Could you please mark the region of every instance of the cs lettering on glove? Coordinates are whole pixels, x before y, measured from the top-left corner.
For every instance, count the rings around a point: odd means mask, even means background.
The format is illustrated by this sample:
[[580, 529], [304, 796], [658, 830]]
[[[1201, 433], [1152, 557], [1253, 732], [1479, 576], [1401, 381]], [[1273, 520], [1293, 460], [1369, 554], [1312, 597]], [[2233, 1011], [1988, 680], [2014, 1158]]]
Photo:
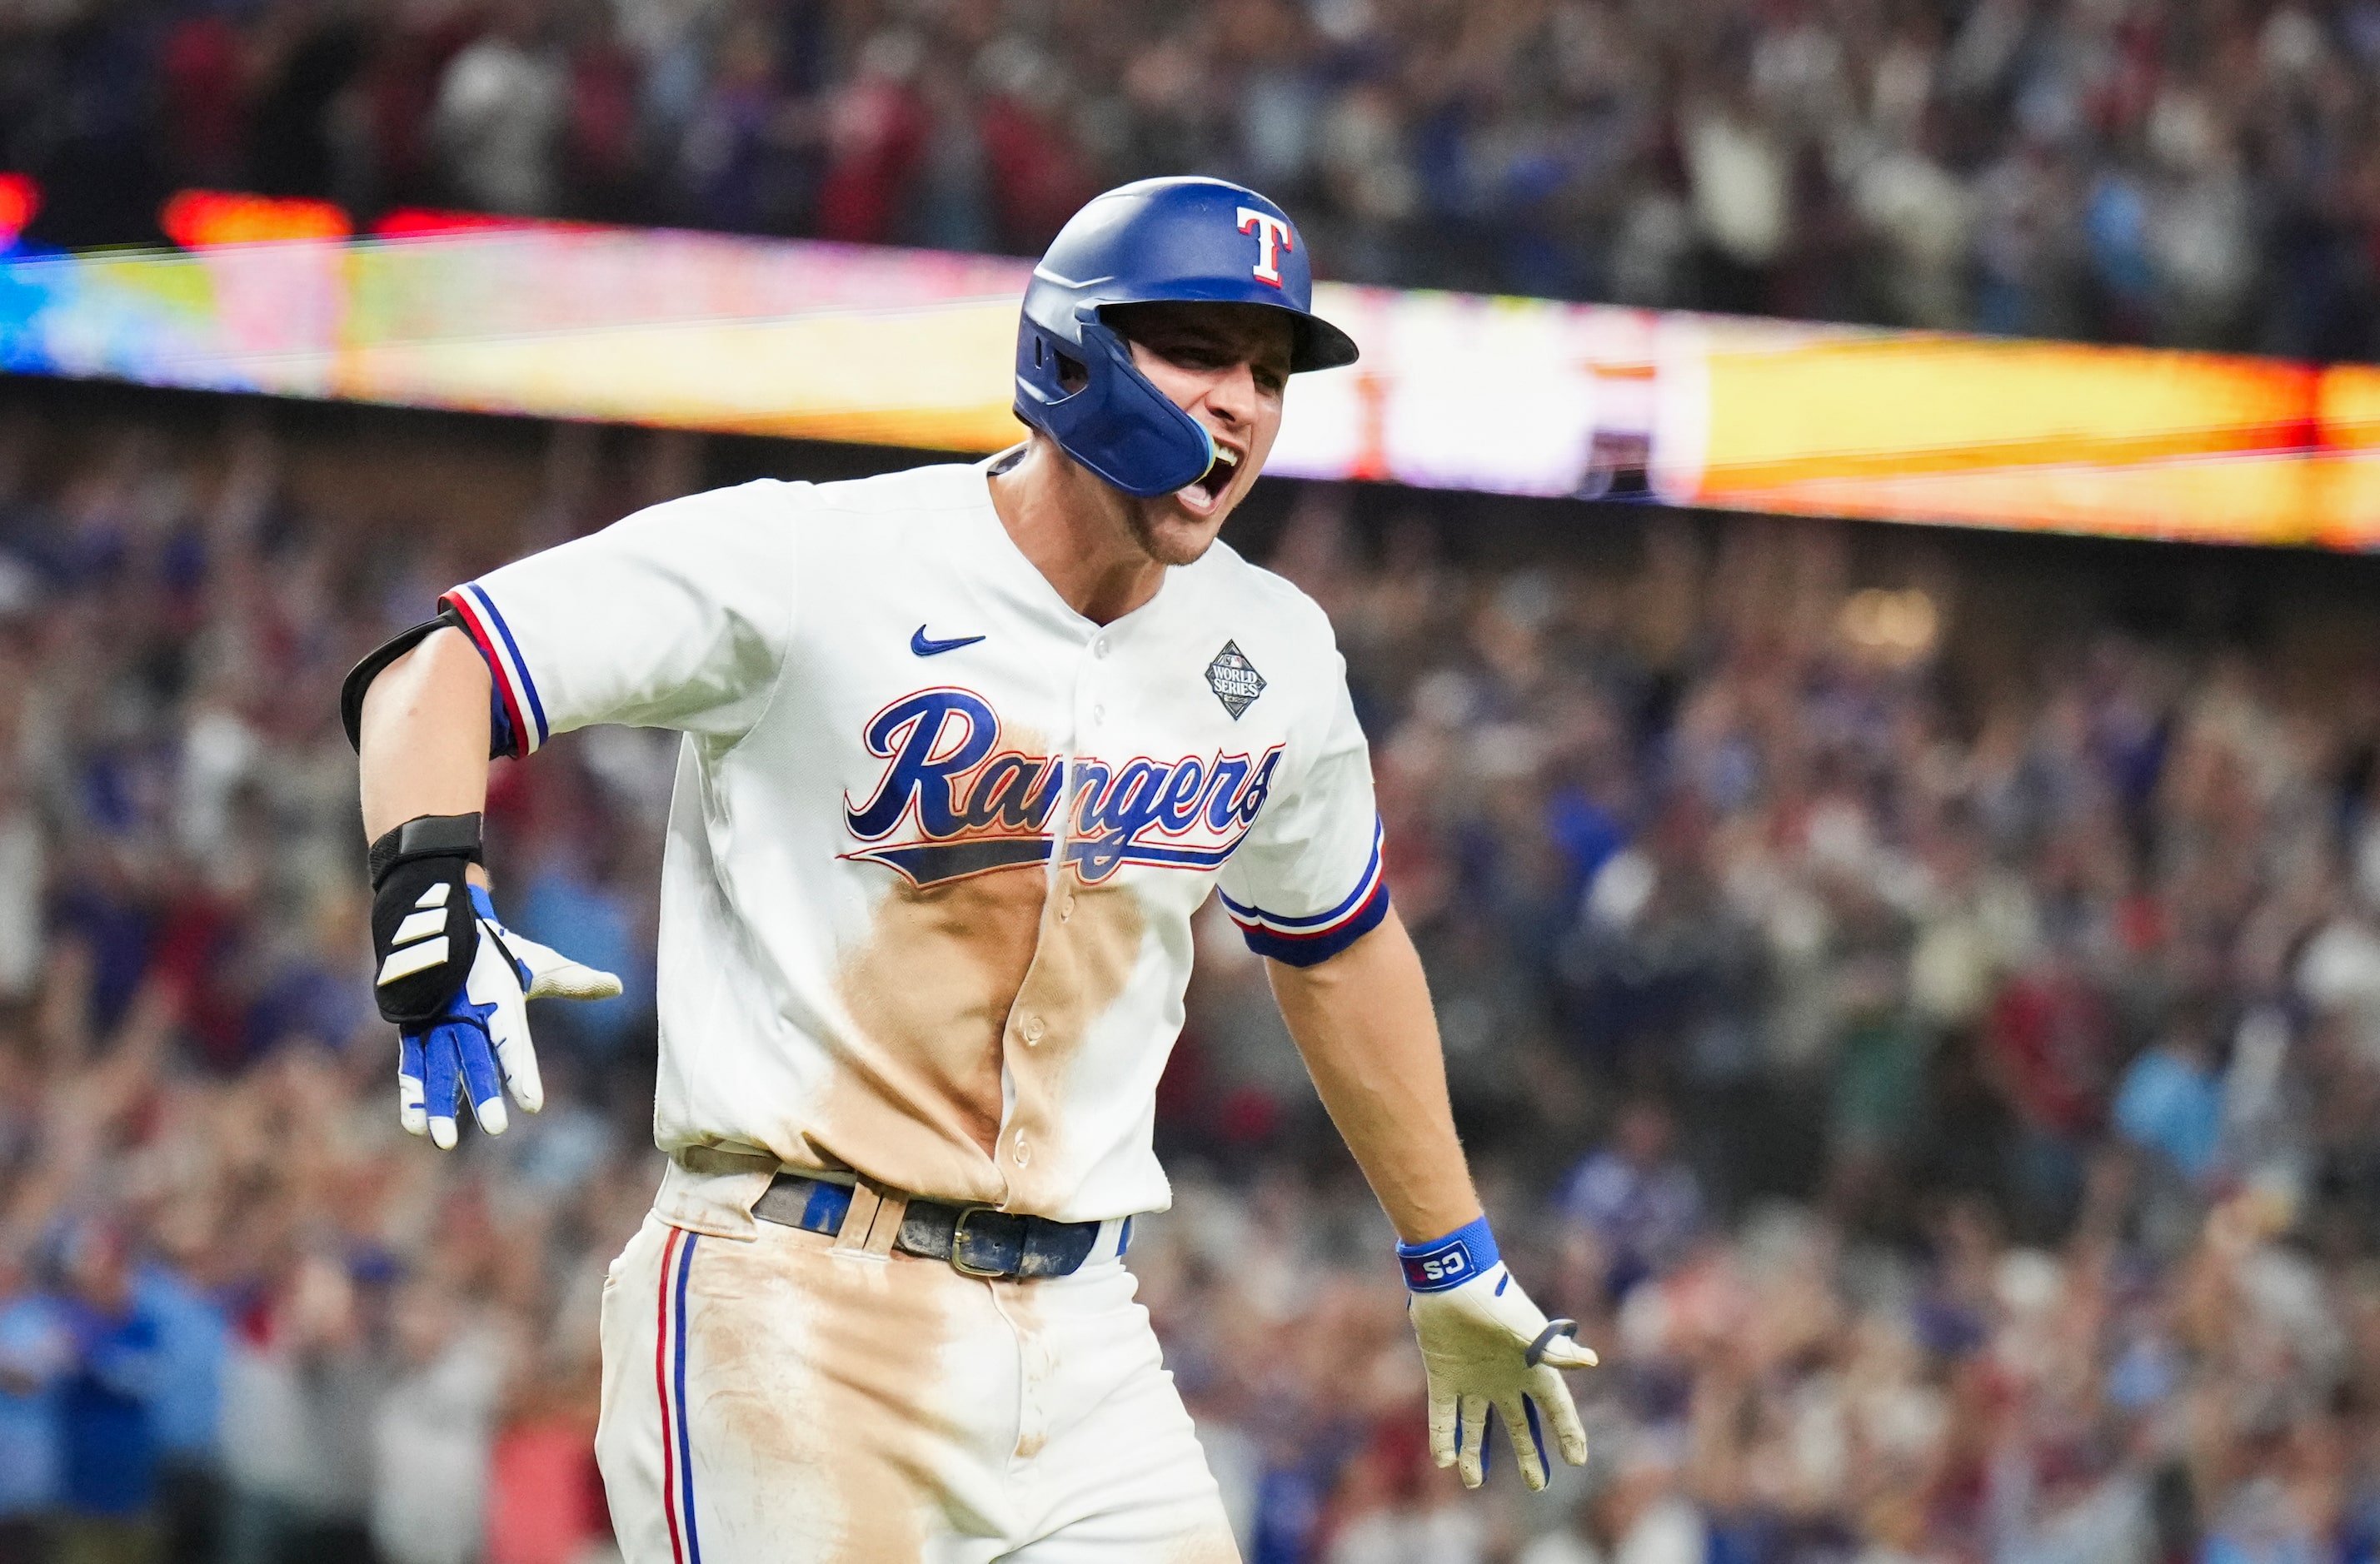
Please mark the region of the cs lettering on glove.
[[479, 814], [411, 819], [371, 843], [370, 865], [374, 893], [371, 921], [376, 962], [375, 996], [381, 1014], [400, 1028], [400, 1125], [448, 1150], [458, 1142], [456, 1100], [465, 1098], [486, 1134], [502, 1134], [508, 1125], [504, 1089], [528, 1113], [542, 1107], [542, 1086], [528, 1028], [526, 1000], [553, 997], [598, 1000], [623, 991], [617, 976], [574, 962], [503, 927], [486, 889], [467, 880], [468, 867], [481, 860]]
[[1503, 1425], [1528, 1489], [1541, 1491], [1548, 1482], [1547, 1423], [1564, 1461], [1580, 1467], [1587, 1459], [1587, 1439], [1561, 1371], [1597, 1365], [1597, 1354], [1575, 1341], [1575, 1322], [1548, 1319], [1504, 1267], [1485, 1217], [1432, 1242], [1397, 1246], [1410, 1294], [1409, 1308], [1427, 1374], [1429, 1446], [1438, 1467], [1456, 1466], [1465, 1487], [1478, 1488], [1486, 1474], [1486, 1435], [1491, 1409]]

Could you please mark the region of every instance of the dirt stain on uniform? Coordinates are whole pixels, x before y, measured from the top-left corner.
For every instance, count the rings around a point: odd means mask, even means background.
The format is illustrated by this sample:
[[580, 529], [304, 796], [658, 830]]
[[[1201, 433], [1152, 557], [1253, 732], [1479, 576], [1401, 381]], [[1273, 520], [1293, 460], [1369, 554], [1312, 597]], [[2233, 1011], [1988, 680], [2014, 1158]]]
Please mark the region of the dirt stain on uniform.
[[989, 1284], [993, 1304], [1013, 1333], [1018, 1349], [1019, 1386], [1016, 1436], [1009, 1455], [1012, 1462], [1021, 1464], [1032, 1461], [1046, 1448], [1052, 1431], [1046, 1388], [1057, 1376], [1059, 1366], [1048, 1323], [1044, 1321], [1034, 1282], [995, 1282]]
[[836, 1078], [825, 1094], [808, 1139], [832, 1158], [897, 1188], [948, 1198], [998, 1202], [1005, 1193], [992, 1160], [1002, 1123], [1002, 1036], [1014, 997], [1034, 964], [1046, 896], [1047, 870], [1030, 864], [924, 888], [898, 879], [879, 906], [870, 938], [844, 964], [838, 985], [854, 1024]]
[[1114, 881], [1085, 885], [1071, 867], [1058, 876], [1058, 890], [1041, 909], [1038, 951], [1023, 977], [1006, 1029], [1006, 1061], [1015, 1096], [997, 1154], [1011, 1209], [1046, 1213], [1073, 1190], [1081, 1170], [1072, 1166], [1065, 1139], [1068, 1080], [1093, 1026], [1123, 992], [1140, 956], [1147, 927], [1146, 910], [1130, 886]]
[[[850, 1166], [888, 1185], [943, 1199], [1044, 1212], [1071, 1192], [1081, 1170], [1070, 1168], [1063, 1139], [1066, 1079], [1091, 1026], [1122, 993], [1138, 959], [1148, 923], [1139, 899], [1122, 882], [1085, 885], [1075, 868], [1026, 865], [922, 888], [898, 877], [878, 907], [868, 939], [844, 963], [837, 984], [853, 1024], [807, 1137], [810, 1153], [824, 1166]], [[1003, 746], [1038, 747], [1038, 734], [1003, 734]], [[1014, 1093], [1003, 1134], [1003, 1064]]]
[[[958, 1329], [959, 1278], [916, 1262], [832, 1256], [808, 1235], [784, 1234], [758, 1243], [706, 1243], [697, 1257], [687, 1311], [693, 1364], [707, 1390], [688, 1408], [699, 1466], [720, 1478], [704, 1523], [721, 1530], [722, 1557], [772, 1557], [811, 1564], [871, 1564], [924, 1556], [929, 1538], [951, 1529], [935, 1498], [967, 1432], [951, 1417], [953, 1390], [937, 1369]], [[736, 1364], [734, 1373], [702, 1374], [702, 1364]], [[749, 1507], [731, 1512], [720, 1501], [731, 1494]]]
[[[1142, 1375], [1158, 1371], [1157, 1350], [1139, 1308], [1063, 1293], [1062, 1283], [989, 1282], [990, 1301], [1015, 1340], [1019, 1376], [1014, 1445], [1006, 1451], [1012, 1481], [1037, 1460], [1074, 1461], [1075, 1455], [1050, 1456], [1054, 1444], [1080, 1432], [1083, 1422], [1114, 1418], [1118, 1394], [1146, 1396], [1150, 1388]], [[1210, 1485], [1206, 1501], [1142, 1492], [1123, 1516], [1125, 1533], [1137, 1527], [1141, 1534], [1128, 1545], [1121, 1533], [1110, 1533], [1111, 1546], [1117, 1558], [1162, 1558], [1169, 1564], [1237, 1564], [1240, 1558], [1219, 1495]], [[1145, 1411], [1110, 1427], [1166, 1435], [1163, 1412], [1153, 1426]], [[1181, 1448], [1162, 1442], [1134, 1449], [1151, 1462], [1181, 1461]], [[1111, 1370], [1088, 1400], [1080, 1362], [1085, 1357]], [[1101, 1530], [1114, 1526], [1118, 1515], [1078, 1514], [1073, 1522]], [[1131, 1364], [1121, 1351], [1135, 1340], [1147, 1347], [1146, 1364]], [[1186, 1435], [1188, 1420], [1170, 1388], [1165, 1393]], [[1174, 1481], [1186, 1481], [1188, 1473], [1171, 1467]]]
[[1243, 1564], [1242, 1557], [1227, 1521], [1220, 1512], [1219, 1503], [1217, 1517], [1207, 1526], [1182, 1540], [1168, 1556], [1169, 1564]]

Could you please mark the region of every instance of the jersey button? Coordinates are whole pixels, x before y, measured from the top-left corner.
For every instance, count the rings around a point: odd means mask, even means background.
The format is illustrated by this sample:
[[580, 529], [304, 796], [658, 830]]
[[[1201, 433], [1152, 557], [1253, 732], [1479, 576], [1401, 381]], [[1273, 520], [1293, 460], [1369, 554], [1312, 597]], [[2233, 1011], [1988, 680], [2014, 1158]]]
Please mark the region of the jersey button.
[[1024, 1135], [1020, 1131], [1014, 1138], [1012, 1159], [1016, 1166], [1023, 1167], [1028, 1164], [1030, 1156], [1029, 1147]]
[[1059, 906], [1059, 918], [1062, 923], [1070, 919], [1075, 903], [1075, 897], [1069, 892], [1062, 897]]
[[1105, 719], [1105, 709], [1103, 703], [1093, 706], [1091, 716], [1094, 723], [1103, 723]]
[[1022, 1028], [1023, 1036], [1028, 1045], [1037, 1044], [1044, 1035], [1045, 1024], [1040, 1016], [1035, 1015], [1026, 1019]]
[[1109, 655], [1110, 648], [1110, 643], [1104, 637], [1094, 642], [1093, 649], [1095, 657], [1104, 659]]

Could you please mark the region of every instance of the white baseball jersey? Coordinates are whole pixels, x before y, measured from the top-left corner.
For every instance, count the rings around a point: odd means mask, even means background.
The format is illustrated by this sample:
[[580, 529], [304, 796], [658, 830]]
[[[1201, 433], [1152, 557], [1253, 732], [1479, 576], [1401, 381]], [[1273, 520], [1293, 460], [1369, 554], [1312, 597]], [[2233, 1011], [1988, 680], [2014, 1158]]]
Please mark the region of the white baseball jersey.
[[658, 1210], [696, 1232], [750, 1236], [749, 1206], [779, 1168], [859, 1174], [917, 1194], [1081, 1221], [1163, 1208], [1170, 1192], [1151, 1150], [1154, 1089], [1182, 1019], [1194, 913], [1215, 885], [1254, 949], [1301, 964], [1329, 957], [1378, 923], [1388, 907], [1368, 758], [1328, 620], [1301, 592], [1219, 543], [1196, 564], [1169, 570], [1151, 601], [1105, 626], [1078, 615], [1011, 541], [989, 500], [997, 458], [828, 485], [763, 481], [674, 501], [494, 572], [447, 595], [496, 675], [502, 741], [525, 756], [555, 734], [602, 721], [667, 727], [684, 734], [662, 875], [657, 1138], [673, 1161]]

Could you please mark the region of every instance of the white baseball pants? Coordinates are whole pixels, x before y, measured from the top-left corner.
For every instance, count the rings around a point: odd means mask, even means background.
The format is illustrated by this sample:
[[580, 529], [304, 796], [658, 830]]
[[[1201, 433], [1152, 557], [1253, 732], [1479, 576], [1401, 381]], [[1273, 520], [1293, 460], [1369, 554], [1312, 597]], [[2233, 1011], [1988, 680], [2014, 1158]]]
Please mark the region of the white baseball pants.
[[1238, 1564], [1218, 1491], [1123, 1263], [1109, 1258], [1067, 1277], [1016, 1283], [969, 1279], [941, 1261], [845, 1246], [835, 1238], [762, 1221], [753, 1241], [693, 1234], [650, 1216], [611, 1268], [602, 1303], [603, 1398], [596, 1449], [625, 1564]]

